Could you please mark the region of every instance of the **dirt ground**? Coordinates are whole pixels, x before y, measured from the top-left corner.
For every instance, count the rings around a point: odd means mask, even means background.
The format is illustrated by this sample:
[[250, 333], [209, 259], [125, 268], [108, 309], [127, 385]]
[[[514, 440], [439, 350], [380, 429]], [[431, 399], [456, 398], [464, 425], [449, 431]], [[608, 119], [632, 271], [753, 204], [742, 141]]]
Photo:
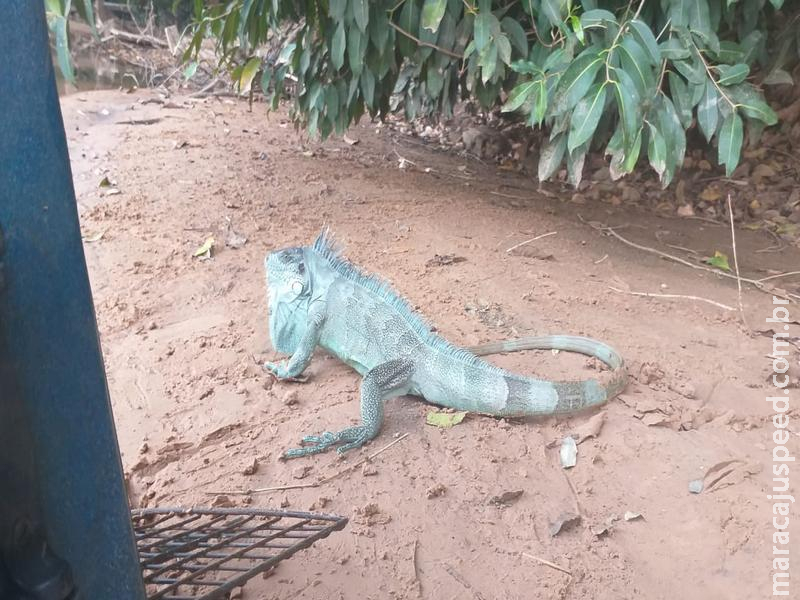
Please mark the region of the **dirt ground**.
[[[736, 281], [662, 259], [602, 234], [591, 223], [625, 226], [617, 232], [636, 243], [681, 256], [731, 254], [730, 228], [700, 219], [662, 218], [626, 204], [570, 202], [571, 193], [551, 185], [544, 194], [527, 178], [473, 160], [429, 149], [416, 140], [366, 122], [348, 134], [357, 145], [336, 138], [323, 144], [303, 142], [282, 112], [264, 116], [263, 108], [220, 98], [147, 103], [152, 93], [91, 92], [67, 96], [63, 103], [86, 250], [122, 455], [133, 506], [232, 504], [322, 511], [350, 517], [348, 527], [282, 563], [270, 577], [247, 584], [244, 599], [354, 599], [757, 598], [771, 595], [771, 407], [772, 339], [748, 334], [737, 313], [699, 300], [639, 297], [626, 292], [693, 295], [737, 308]], [[313, 358], [308, 384], [274, 383], [257, 364], [275, 358], [268, 338], [263, 259], [271, 249], [310, 243], [325, 223], [331, 227], [354, 263], [387, 279], [452, 342], [469, 345], [523, 335], [565, 332], [606, 339], [627, 358], [632, 378], [627, 391], [604, 408], [605, 422], [599, 434], [580, 443], [577, 466], [567, 471], [560, 466], [557, 442], [595, 416], [506, 421], [472, 414], [452, 429], [435, 429], [424, 421], [431, 406], [411, 397], [391, 400], [379, 438], [339, 460], [335, 452], [281, 463], [278, 455], [305, 435], [357, 423], [359, 378], [351, 369], [321, 353]], [[755, 278], [798, 269], [800, 249], [765, 252], [775, 241], [764, 232], [739, 229], [736, 242], [743, 275]], [[588, 377], [594, 367], [587, 359], [549, 353], [520, 353], [491, 359], [504, 367], [548, 377]], [[746, 286], [742, 299], [750, 327], [762, 331], [772, 311], [772, 297]], [[234, 492], [267, 487], [311, 484], [351, 466], [405, 433], [409, 435], [374, 459], [323, 485], [247, 495]], [[552, 523], [572, 512], [581, 521], [551, 536]], [[210, 259], [192, 256], [210, 236], [215, 240]], [[799, 293], [799, 276], [776, 279], [783, 289]], [[789, 448], [800, 455], [796, 407]], [[690, 494], [690, 481], [706, 477], [706, 490]], [[800, 532], [794, 524], [792, 550], [800, 554]], [[508, 251], [513, 246], [550, 231], [555, 233]], [[530, 557], [551, 561], [569, 574]]]

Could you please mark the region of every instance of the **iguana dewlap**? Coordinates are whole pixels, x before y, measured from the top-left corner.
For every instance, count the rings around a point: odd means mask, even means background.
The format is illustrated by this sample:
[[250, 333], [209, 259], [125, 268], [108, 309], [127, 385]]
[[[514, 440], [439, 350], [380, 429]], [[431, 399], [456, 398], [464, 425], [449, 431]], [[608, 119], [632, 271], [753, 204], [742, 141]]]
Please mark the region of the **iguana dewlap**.
[[[383, 420], [385, 400], [407, 394], [419, 396], [434, 404], [455, 409], [507, 417], [546, 415], [576, 411], [603, 403], [623, 390], [627, 379], [622, 358], [608, 345], [588, 338], [569, 336], [535, 337], [484, 345], [467, 350], [453, 345], [435, 333], [411, 307], [385, 283], [375, 277], [363, 274], [339, 254], [327, 232], [323, 230], [312, 246], [288, 248], [270, 253], [265, 260], [268, 290], [270, 334], [275, 351], [292, 355], [289, 361], [264, 364], [277, 378], [296, 378], [303, 372], [317, 346], [323, 347], [363, 375], [360, 404], [361, 424], [335, 433], [328, 432], [303, 438], [304, 447], [285, 451], [288, 458], [321, 452], [339, 443], [339, 453], [357, 447], [378, 435]], [[555, 349], [583, 353], [597, 358], [613, 369], [609, 381], [603, 384], [596, 380], [552, 382], [508, 372], [477, 357], [481, 355], [525, 349]]]

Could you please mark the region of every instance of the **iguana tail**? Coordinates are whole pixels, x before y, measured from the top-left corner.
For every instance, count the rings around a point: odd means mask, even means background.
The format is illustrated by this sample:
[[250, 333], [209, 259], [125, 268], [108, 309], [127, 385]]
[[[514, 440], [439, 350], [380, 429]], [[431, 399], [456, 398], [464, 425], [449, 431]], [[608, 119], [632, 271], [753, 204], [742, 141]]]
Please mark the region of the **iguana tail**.
[[528, 337], [480, 345], [466, 348], [472, 353], [478, 356], [533, 349], [554, 350], [576, 352], [597, 358], [604, 363], [612, 370], [610, 378], [602, 384], [594, 379], [578, 381], [551, 382], [559, 400], [554, 407], [544, 407], [537, 403], [530, 401], [530, 391], [525, 389], [525, 380], [535, 384], [537, 389], [545, 382], [532, 380], [528, 377], [520, 378], [521, 389], [516, 393], [510, 388], [506, 414], [510, 416], [515, 415], [550, 414], [570, 412], [601, 404], [621, 393], [627, 385], [627, 372], [622, 358], [613, 348], [602, 342], [590, 338], [565, 335], [554, 336]]

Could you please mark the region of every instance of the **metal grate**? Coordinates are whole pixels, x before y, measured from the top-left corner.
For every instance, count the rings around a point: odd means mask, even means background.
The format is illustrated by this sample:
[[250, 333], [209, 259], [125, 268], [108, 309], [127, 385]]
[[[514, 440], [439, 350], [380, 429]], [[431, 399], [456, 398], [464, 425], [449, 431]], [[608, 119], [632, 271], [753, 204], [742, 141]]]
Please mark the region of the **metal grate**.
[[149, 600], [209, 600], [221, 598], [253, 577], [269, 570], [282, 560], [345, 526], [347, 518], [330, 515], [260, 509], [156, 509], [133, 510], [132, 517], [143, 576]]

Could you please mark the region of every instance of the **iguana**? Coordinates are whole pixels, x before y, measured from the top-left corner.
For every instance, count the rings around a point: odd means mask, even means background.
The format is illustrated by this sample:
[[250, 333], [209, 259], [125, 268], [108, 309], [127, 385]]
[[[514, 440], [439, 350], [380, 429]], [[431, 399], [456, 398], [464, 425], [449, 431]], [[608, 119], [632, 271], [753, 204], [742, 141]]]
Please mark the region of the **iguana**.
[[[361, 446], [378, 435], [384, 416], [384, 401], [405, 394], [420, 396], [431, 403], [460, 410], [504, 417], [558, 414], [598, 405], [620, 393], [628, 381], [622, 358], [608, 345], [588, 338], [564, 335], [526, 338], [461, 349], [433, 332], [408, 303], [377, 277], [364, 274], [342, 256], [328, 231], [324, 229], [311, 246], [287, 248], [269, 253], [265, 260], [267, 280], [270, 336], [275, 351], [292, 355], [287, 361], [265, 363], [264, 368], [280, 379], [297, 379], [309, 363], [317, 345], [338, 357], [363, 376], [360, 394], [361, 424], [336, 432], [303, 437], [303, 447], [287, 450], [283, 457], [292, 458], [322, 452], [339, 443], [339, 453]], [[553, 382], [511, 373], [483, 360], [477, 356], [526, 349], [553, 349], [576, 352], [596, 357], [612, 369], [610, 380], [604, 385], [596, 380]]]

